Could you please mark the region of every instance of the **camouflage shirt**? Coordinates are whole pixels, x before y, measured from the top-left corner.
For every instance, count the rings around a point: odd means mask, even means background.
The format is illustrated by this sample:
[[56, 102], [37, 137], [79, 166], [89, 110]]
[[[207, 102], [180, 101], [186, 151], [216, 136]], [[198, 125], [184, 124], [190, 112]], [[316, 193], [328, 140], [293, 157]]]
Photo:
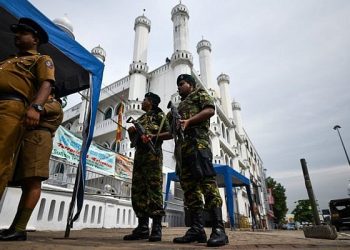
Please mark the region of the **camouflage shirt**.
[[[139, 117], [137, 120], [144, 128], [146, 132], [146, 134], [158, 134], [159, 129], [164, 116], [165, 116], [164, 112], [160, 109], [158, 107], [158, 110], [151, 110]], [[164, 132], [169, 131], [169, 123], [167, 119], [165, 119], [162, 127], [160, 133]], [[149, 150], [146, 144], [142, 143], [143, 142], [138, 142], [137, 145], [137, 150], [142, 148], [143, 149]], [[155, 146], [157, 148], [161, 148], [162, 142], [162, 140], [158, 138], [157, 142]]]
[[[183, 119], [188, 119], [200, 112], [204, 109], [208, 107], [215, 108], [213, 100], [210, 96], [204, 89], [198, 88], [192, 92], [185, 98], [181, 101], [178, 107], [178, 111], [182, 118]], [[185, 135], [185, 142], [181, 144], [183, 149], [188, 144], [192, 144], [194, 140], [197, 148], [209, 148], [209, 135], [208, 133], [210, 125], [210, 119], [208, 119], [185, 129], [184, 133]]]

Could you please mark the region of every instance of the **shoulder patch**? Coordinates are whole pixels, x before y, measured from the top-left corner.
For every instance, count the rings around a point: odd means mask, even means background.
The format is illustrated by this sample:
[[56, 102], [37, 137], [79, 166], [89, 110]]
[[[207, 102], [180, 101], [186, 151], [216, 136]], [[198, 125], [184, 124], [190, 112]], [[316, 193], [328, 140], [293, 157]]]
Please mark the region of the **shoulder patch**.
[[47, 60], [46, 59], [45, 64], [48, 68], [52, 69], [53, 67], [54, 66], [52, 61], [51, 60]]

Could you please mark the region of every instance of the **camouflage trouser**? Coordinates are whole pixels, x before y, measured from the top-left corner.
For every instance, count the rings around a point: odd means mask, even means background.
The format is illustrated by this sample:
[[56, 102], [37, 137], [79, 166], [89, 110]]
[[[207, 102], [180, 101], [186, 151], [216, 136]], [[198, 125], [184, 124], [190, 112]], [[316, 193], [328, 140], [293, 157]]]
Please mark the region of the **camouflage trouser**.
[[193, 176], [193, 171], [190, 169], [194, 167], [195, 162], [191, 161], [191, 155], [186, 154], [185, 155], [183, 151], [182, 160], [182, 164], [180, 176], [180, 182], [182, 189], [184, 192], [184, 204], [189, 210], [194, 212], [203, 210], [203, 204], [202, 195], [204, 196], [205, 202], [205, 209], [208, 210], [222, 206], [222, 201], [216, 181], [216, 177], [214, 176], [199, 178], [199, 179]]
[[162, 166], [162, 152], [158, 157], [148, 151], [136, 151], [134, 161], [133, 173], [132, 182], [132, 205], [137, 217], [145, 217], [164, 216], [165, 214], [163, 207], [163, 198], [162, 189], [163, 185]]

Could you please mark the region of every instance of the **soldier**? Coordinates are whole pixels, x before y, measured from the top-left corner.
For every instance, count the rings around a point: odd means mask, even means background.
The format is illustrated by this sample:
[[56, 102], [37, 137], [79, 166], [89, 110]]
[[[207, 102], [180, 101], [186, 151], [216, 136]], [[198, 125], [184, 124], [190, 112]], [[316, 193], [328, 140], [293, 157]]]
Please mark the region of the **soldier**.
[[[178, 76], [177, 80], [178, 92], [181, 97], [181, 101], [178, 107], [178, 111], [182, 119], [179, 120], [184, 136], [183, 141], [179, 140], [176, 147], [180, 147], [181, 155], [175, 156], [182, 158], [176, 162], [180, 162], [181, 166], [177, 166], [177, 173], [180, 179], [180, 183], [184, 193], [184, 205], [189, 209], [191, 220], [191, 226], [184, 236], [180, 237], [174, 238], [173, 243], [184, 243], [197, 242], [202, 243], [207, 242], [207, 246], [212, 247], [221, 246], [228, 243], [228, 238], [225, 232], [222, 217], [222, 202], [216, 181], [215, 172], [212, 163], [212, 153], [209, 144], [209, 135], [210, 117], [214, 115], [215, 111], [215, 106], [212, 99], [205, 90], [196, 87], [195, 79], [191, 75], [183, 74]], [[203, 206], [202, 195], [204, 196], [205, 202], [205, 209], [209, 211], [212, 217], [212, 232], [208, 241], [204, 228], [202, 218]], [[172, 119], [171, 113], [168, 119]]]
[[[138, 226], [133, 230], [131, 234], [124, 236], [124, 240], [132, 240], [149, 239], [149, 241], [161, 241], [162, 233], [162, 226], [161, 224], [162, 218], [165, 214], [163, 207], [163, 201], [162, 188], [163, 184], [162, 169], [162, 163], [163, 157], [161, 148], [163, 140], [172, 138], [169, 134], [169, 124], [164, 113], [158, 106], [161, 100], [159, 96], [151, 92], [146, 94], [142, 104], [142, 110], [147, 112], [136, 120], [145, 130], [145, 134], [141, 136], [137, 137], [136, 127], [130, 127], [128, 131], [131, 141], [137, 140], [134, 161], [132, 181], [132, 203], [133, 209], [138, 219]], [[156, 154], [151, 151], [147, 144], [151, 140], [155, 147]], [[151, 235], [149, 235], [149, 220], [150, 216], [153, 220]]]
[[54, 135], [63, 118], [63, 112], [60, 101], [56, 100], [51, 94], [48, 100], [45, 104], [42, 112], [41, 113], [39, 125], [34, 128], [30, 128], [25, 131], [22, 144], [19, 153], [14, 178], [14, 184], [19, 184], [22, 189], [22, 194], [15, 217], [9, 229], [3, 230], [0, 234], [0, 241], [14, 241], [25, 240], [27, 239], [26, 228], [31, 215], [41, 195], [41, 182], [49, 178], [49, 162], [52, 149], [52, 144]]
[[48, 42], [48, 36], [44, 29], [32, 19], [26, 18], [21, 18], [17, 24], [13, 24], [10, 28], [15, 34], [15, 45], [19, 51], [17, 55], [11, 56], [0, 63], [0, 167], [0, 199], [8, 182], [12, 178], [14, 157], [18, 149], [24, 130], [23, 124], [29, 127], [34, 127], [38, 125], [40, 117], [40, 113], [43, 109], [43, 105], [51, 91], [51, 87], [55, 80], [54, 75], [54, 66], [50, 56], [40, 55], [37, 51], [38, 46]]

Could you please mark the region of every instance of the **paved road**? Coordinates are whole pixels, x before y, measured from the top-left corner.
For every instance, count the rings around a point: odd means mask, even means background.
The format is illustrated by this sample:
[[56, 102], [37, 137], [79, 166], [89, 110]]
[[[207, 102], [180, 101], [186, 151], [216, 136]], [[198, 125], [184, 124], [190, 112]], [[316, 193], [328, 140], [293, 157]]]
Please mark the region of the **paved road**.
[[[134, 242], [127, 242], [122, 240], [123, 236], [131, 231], [130, 229], [88, 229], [76, 231], [71, 231], [69, 239], [63, 238], [65, 232], [36, 231], [28, 233], [28, 240], [24, 242], [0, 242], [0, 249], [31, 250], [56, 250], [79, 249], [83, 250], [96, 249], [102, 250], [116, 249], [120, 250], [133, 249], [164, 250], [208, 249], [205, 244], [194, 244], [176, 245], [172, 243], [172, 239], [177, 236], [181, 236], [185, 232], [186, 228], [167, 228], [163, 230], [163, 238], [162, 242], [151, 243], [145, 240]], [[341, 232], [336, 240], [329, 240], [305, 238], [302, 231], [281, 231], [276, 230], [272, 231], [259, 232], [245, 231], [228, 231], [230, 244], [225, 246], [219, 248], [221, 249], [310, 249], [350, 249], [350, 232]], [[210, 234], [209, 228], [206, 233]]]

